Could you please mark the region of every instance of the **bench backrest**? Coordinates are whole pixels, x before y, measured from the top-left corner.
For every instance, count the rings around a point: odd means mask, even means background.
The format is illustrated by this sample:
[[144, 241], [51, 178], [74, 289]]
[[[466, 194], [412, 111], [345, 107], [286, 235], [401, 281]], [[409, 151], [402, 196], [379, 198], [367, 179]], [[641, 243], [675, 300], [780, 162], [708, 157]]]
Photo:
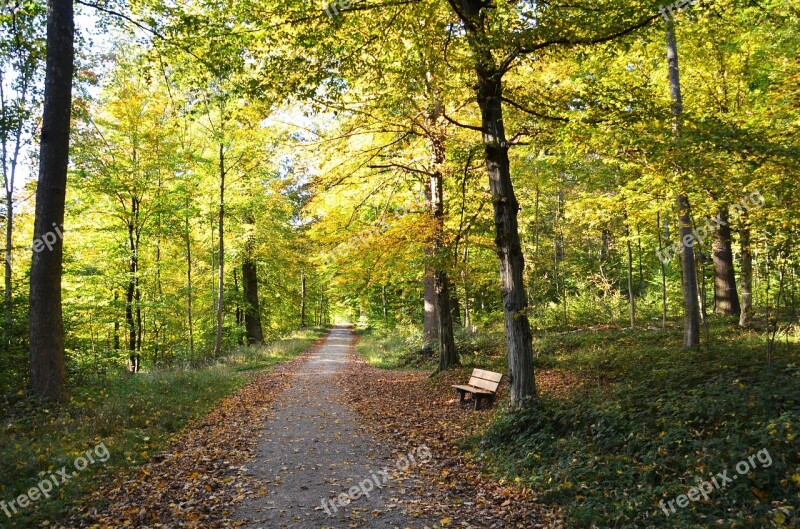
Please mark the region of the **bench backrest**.
[[471, 386], [493, 392], [496, 392], [499, 386], [503, 376], [502, 374], [478, 369], [474, 369], [468, 384]]

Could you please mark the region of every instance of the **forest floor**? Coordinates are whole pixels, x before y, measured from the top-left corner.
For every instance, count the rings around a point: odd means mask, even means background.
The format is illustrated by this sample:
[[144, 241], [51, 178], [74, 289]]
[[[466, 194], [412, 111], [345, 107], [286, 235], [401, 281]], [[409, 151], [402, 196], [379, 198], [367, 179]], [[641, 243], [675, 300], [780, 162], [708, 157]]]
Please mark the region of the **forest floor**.
[[353, 350], [356, 338], [351, 329], [339, 327], [301, 356], [257, 376], [248, 386], [224, 400], [199, 423], [188, 429], [165, 451], [122, 480], [98, 489], [65, 527], [131, 528], [182, 527], [313, 528], [441, 528], [562, 527], [556, 513], [538, 504], [532, 494], [512, 483], [502, 483], [483, 475], [475, 464], [464, 459], [457, 444], [463, 435], [492, 421], [495, 410], [472, 412], [459, 406], [448, 385], [462, 375], [456, 371], [431, 379], [429, 371], [387, 371], [370, 366]]

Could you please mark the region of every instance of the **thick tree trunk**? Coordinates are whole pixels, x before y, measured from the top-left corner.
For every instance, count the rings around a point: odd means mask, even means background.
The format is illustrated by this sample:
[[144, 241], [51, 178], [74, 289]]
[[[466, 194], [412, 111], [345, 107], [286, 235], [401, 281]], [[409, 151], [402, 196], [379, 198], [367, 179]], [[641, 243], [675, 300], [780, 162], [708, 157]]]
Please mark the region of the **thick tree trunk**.
[[714, 287], [715, 303], [715, 312], [722, 315], [739, 316], [741, 310], [736, 285], [731, 236], [731, 231], [729, 223], [728, 206], [719, 208], [718, 217], [723, 223], [718, 227], [716, 237], [713, 244], [713, 258], [715, 277]]
[[[48, 0], [46, 72], [39, 169], [34, 230], [34, 241], [38, 241], [47, 233], [63, 225], [68, 164], [72, 94], [74, 29], [72, 0]], [[61, 293], [63, 242], [58, 236], [52, 248], [33, 253], [30, 277], [30, 340], [31, 388], [36, 395], [60, 400], [64, 394], [64, 350]]]
[[218, 265], [217, 303], [216, 312], [216, 337], [213, 355], [217, 356], [221, 353], [223, 328], [224, 279], [224, 205], [225, 175], [225, 168], [224, 145], [219, 144], [219, 173], [220, 179], [219, 194], [218, 217], [218, 240], [219, 238]]
[[519, 407], [536, 396], [536, 387], [533, 365], [532, 335], [527, 312], [528, 306], [523, 277], [524, 271], [524, 262], [519, 235], [517, 218], [519, 205], [513, 189], [508, 152], [509, 147], [505, 132], [502, 107], [502, 74], [487, 46], [482, 17], [485, 13], [485, 3], [481, 0], [463, 0], [460, 15], [464, 19], [467, 36], [472, 51], [477, 79], [476, 98], [481, 111], [482, 123], [482, 136], [485, 152], [485, 160], [493, 202], [496, 250], [499, 259], [500, 277], [508, 352], [508, 376], [512, 406]]
[[[700, 344], [700, 313], [698, 303], [698, 289], [694, 254], [692, 228], [689, 199], [685, 192], [682, 172], [678, 166], [679, 190], [677, 201], [679, 225], [680, 230], [682, 273], [682, 291], [684, 303], [684, 347], [694, 347]], [[674, 19], [668, 18], [666, 26], [667, 58], [668, 59], [670, 88], [674, 120], [675, 143], [680, 149], [683, 139], [683, 110], [679, 69], [678, 54], [674, 23]]]
[[741, 284], [742, 290], [741, 309], [739, 321], [739, 325], [746, 328], [750, 323], [752, 312], [753, 262], [750, 227], [744, 217], [740, 230], [741, 262]]

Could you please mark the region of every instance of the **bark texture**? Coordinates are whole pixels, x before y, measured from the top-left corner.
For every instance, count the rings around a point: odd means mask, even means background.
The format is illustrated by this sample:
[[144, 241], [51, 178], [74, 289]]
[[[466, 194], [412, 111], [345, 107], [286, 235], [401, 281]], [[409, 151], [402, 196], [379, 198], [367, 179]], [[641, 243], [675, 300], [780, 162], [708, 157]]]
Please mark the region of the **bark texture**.
[[[45, 234], [63, 226], [69, 150], [74, 52], [74, 22], [72, 0], [48, 0], [46, 74], [40, 150], [40, 157], [34, 229], [34, 240], [40, 240]], [[30, 276], [30, 342], [31, 388], [36, 395], [60, 400], [64, 395], [64, 348], [61, 294], [63, 239], [59, 236], [51, 248], [33, 254]]]
[[528, 305], [523, 279], [524, 263], [518, 228], [518, 218], [519, 204], [513, 189], [508, 152], [509, 147], [504, 126], [502, 102], [503, 90], [502, 77], [504, 73], [493, 57], [485, 29], [486, 4], [480, 0], [463, 0], [458, 14], [464, 23], [477, 77], [476, 98], [480, 108], [482, 122], [481, 127], [485, 161], [489, 180], [494, 212], [495, 242], [499, 263], [501, 288], [508, 352], [508, 376], [512, 406], [518, 407], [537, 395], [533, 366], [532, 335], [527, 313]]
[[718, 210], [718, 219], [723, 222], [718, 227], [712, 250], [715, 278], [714, 286], [715, 304], [715, 312], [722, 315], [739, 316], [741, 310], [737, 291], [733, 256], [731, 231], [729, 223], [729, 216], [728, 207], [724, 206]]

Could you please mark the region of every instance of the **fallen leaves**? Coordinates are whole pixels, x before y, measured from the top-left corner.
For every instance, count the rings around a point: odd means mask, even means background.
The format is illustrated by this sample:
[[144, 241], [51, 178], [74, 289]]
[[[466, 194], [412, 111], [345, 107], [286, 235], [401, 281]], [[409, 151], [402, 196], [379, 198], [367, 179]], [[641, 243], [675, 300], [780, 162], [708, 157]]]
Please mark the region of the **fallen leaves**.
[[[506, 384], [501, 385], [495, 408], [478, 412], [459, 406], [458, 399], [449, 386], [469, 379], [469, 370], [461, 369], [441, 373], [431, 378], [429, 371], [387, 371], [373, 368], [353, 352], [346, 372], [340, 376], [343, 400], [356, 409], [373, 435], [389, 443], [396, 453], [407, 453], [415, 447], [425, 444], [432, 450], [433, 460], [417, 469], [424, 482], [424, 487], [418, 491], [418, 501], [405, 503], [404, 507], [425, 517], [438, 520], [441, 527], [457, 526], [468, 528], [564, 528], [557, 509], [540, 504], [533, 493], [514, 484], [501, 483], [482, 473], [476, 462], [458, 448], [458, 441], [466, 436], [479, 434], [491, 420], [504, 399]], [[559, 372], [552, 371], [537, 375], [537, 382], [544, 391], [552, 393], [568, 392], [581, 385], [582, 381], [572, 379]]]
[[94, 492], [80, 509], [74, 509], [72, 519], [61, 527], [89, 527], [94, 529], [205, 528], [235, 527], [243, 524], [231, 519], [231, 505], [245, 498], [263, 495], [265, 490], [255, 486], [246, 475], [244, 463], [253, 457], [258, 441], [257, 431], [265, 421], [273, 398], [290, 384], [292, 378], [285, 375], [297, 369], [325, 339], [321, 338], [306, 353], [267, 372], [257, 375], [246, 387], [220, 402], [211, 413], [187, 428], [165, 453], [154, 456], [136, 472]]

